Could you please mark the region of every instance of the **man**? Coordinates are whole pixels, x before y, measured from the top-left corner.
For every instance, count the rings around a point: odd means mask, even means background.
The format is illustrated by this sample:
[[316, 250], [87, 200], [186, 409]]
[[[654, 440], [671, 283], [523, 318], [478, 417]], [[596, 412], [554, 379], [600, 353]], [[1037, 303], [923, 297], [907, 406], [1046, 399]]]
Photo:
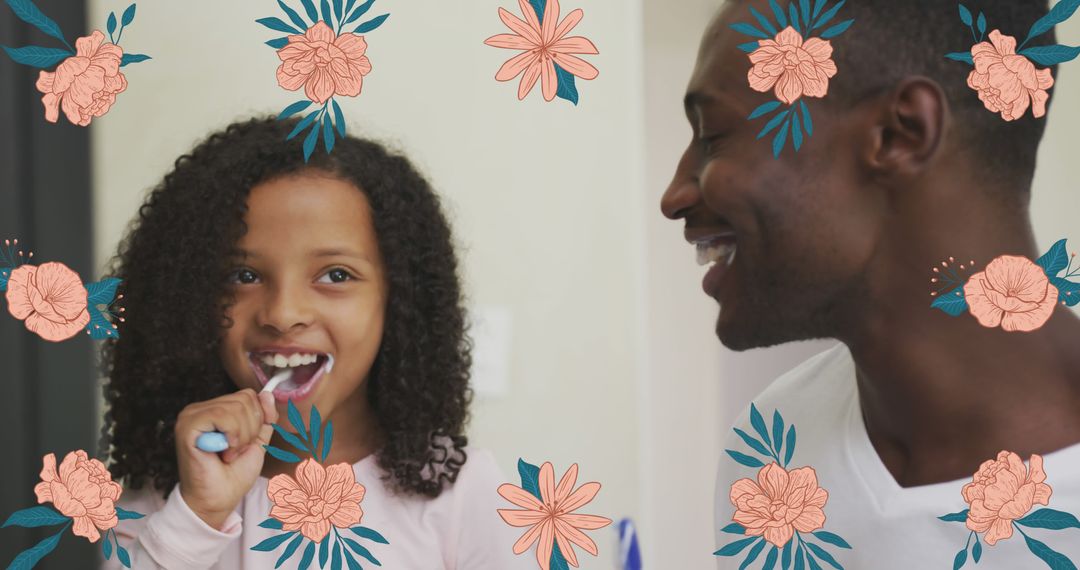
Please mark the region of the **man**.
[[[664, 215], [685, 222], [685, 235], [709, 270], [703, 288], [721, 305], [716, 331], [722, 344], [736, 351], [813, 338], [836, 338], [843, 343], [786, 374], [753, 401], [759, 418], [744, 414], [727, 437], [724, 454], [717, 486], [717, 550], [721, 569], [761, 556], [766, 566], [805, 568], [942, 568], [969, 557], [989, 568], [1074, 568], [1080, 557], [1080, 455], [1080, 320], [1052, 296], [1046, 320], [1005, 310], [994, 327], [976, 287], [992, 280], [990, 263], [1005, 255], [1026, 257], [1026, 271], [1040, 255], [1029, 221], [1028, 204], [1037, 148], [1047, 121], [1038, 108], [1052, 92], [1043, 64], [1030, 71], [1019, 58], [998, 57], [1009, 69], [1038, 74], [1024, 115], [1004, 120], [1011, 94], [992, 91], [971, 72], [987, 70], [944, 57], [983, 42], [997, 50], [1007, 34], [1022, 43], [1033, 23], [1048, 14], [1047, 0], [970, 0], [971, 14], [985, 13], [987, 36], [977, 43], [978, 23], [963, 24], [955, 3], [936, 0], [852, 0], [842, 7], [828, 26], [853, 18], [852, 27], [829, 39], [829, 49], [800, 33], [804, 52], [750, 54], [738, 46], [752, 40], [731, 25], [795, 19], [786, 1], [738, 0], [726, 4], [705, 34], [684, 103], [694, 135], [661, 202]], [[767, 118], [747, 120], [762, 104], [799, 95], [790, 110], [801, 118], [801, 149], [793, 150], [793, 129], [774, 158], [775, 131], [758, 138]], [[969, 275], [984, 270], [967, 300], [972, 309], [955, 317], [931, 308], [932, 292], [955, 270], [961, 286]], [[818, 70], [804, 68], [798, 85], [756, 65], [776, 64], [792, 71], [812, 59]], [[1026, 45], [1055, 44], [1052, 29]]]

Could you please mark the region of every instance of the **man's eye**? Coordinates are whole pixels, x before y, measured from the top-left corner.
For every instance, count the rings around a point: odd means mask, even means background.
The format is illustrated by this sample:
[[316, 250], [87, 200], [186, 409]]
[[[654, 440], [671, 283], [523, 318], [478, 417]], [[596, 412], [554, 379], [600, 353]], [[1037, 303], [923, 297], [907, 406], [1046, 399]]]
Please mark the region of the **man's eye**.
[[707, 155], [712, 153], [722, 141], [724, 135], [711, 135], [706, 137], [702, 137], [698, 140], [701, 150]]
[[[339, 269], [333, 269], [327, 272], [319, 281], [321, 283], [341, 283], [353, 278], [352, 275], [343, 269], [337, 268]], [[329, 277], [329, 281], [324, 280]]]
[[253, 271], [246, 269], [240, 269], [233, 272], [230, 276], [229, 283], [250, 284], [257, 282], [257, 277]]

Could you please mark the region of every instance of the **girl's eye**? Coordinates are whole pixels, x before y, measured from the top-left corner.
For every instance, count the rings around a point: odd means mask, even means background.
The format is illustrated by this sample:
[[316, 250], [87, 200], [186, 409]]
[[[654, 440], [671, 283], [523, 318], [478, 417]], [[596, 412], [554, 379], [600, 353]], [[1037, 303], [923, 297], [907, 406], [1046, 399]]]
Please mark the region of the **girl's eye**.
[[[343, 269], [338, 268], [329, 271], [318, 281], [321, 283], [341, 283], [353, 278], [353, 276]], [[329, 282], [324, 280], [329, 277]]]
[[229, 278], [230, 283], [251, 284], [257, 280], [257, 277], [253, 271], [246, 269], [240, 269], [233, 272]]

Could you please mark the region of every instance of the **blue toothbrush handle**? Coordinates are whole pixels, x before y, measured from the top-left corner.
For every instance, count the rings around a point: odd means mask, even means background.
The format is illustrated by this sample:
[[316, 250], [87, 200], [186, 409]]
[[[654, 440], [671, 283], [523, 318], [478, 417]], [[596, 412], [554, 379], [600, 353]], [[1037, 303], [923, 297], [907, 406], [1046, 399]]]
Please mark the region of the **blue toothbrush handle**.
[[227, 439], [224, 433], [214, 431], [212, 432], [204, 432], [196, 439], [196, 447], [201, 450], [207, 452], [216, 453], [224, 451], [229, 447]]

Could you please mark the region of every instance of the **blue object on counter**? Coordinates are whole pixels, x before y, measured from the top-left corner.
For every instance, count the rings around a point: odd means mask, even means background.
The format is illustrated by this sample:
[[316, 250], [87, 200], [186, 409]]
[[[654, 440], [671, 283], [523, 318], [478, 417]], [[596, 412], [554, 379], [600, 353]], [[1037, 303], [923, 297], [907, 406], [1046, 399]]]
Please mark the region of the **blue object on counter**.
[[619, 542], [619, 552], [620, 570], [642, 570], [642, 563], [640, 549], [635, 528], [632, 522], [629, 518], [624, 518], [618, 522]]

